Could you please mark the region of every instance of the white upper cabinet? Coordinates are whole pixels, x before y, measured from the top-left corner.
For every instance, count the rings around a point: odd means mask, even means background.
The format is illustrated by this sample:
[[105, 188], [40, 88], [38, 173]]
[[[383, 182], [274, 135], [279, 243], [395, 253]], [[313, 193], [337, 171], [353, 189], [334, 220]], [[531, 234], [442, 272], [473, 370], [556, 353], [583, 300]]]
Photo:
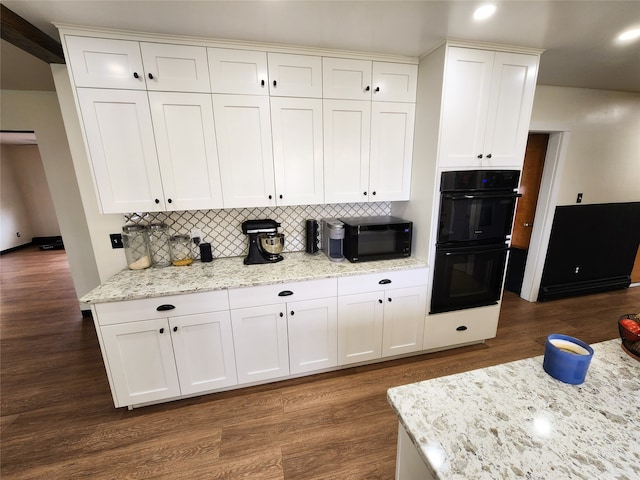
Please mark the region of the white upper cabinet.
[[324, 204], [323, 155], [322, 100], [302, 98], [271, 98], [271, 117], [276, 194], [277, 205]]
[[269, 52], [268, 57], [269, 91], [271, 96], [305, 97], [318, 98], [322, 98], [323, 94], [322, 81], [322, 64], [321, 57], [317, 56], [273, 53]]
[[207, 48], [208, 55], [211, 89], [213, 93], [243, 94], [254, 95], [269, 95], [267, 60], [266, 52], [217, 48]]
[[325, 57], [323, 61], [323, 94], [325, 98], [402, 102], [415, 102], [416, 98], [417, 78], [417, 65], [346, 59]]
[[439, 163], [441, 167], [476, 167], [511, 166], [519, 168], [522, 164], [531, 112], [539, 57], [534, 55], [498, 52], [457, 47], [450, 47], [447, 53], [445, 72]]
[[140, 45], [145, 72], [145, 78], [147, 90], [154, 91], [205, 92], [210, 92], [209, 72], [206, 48], [197, 46], [175, 45], [160, 43], [147, 43], [143, 42]]
[[225, 208], [238, 208], [276, 205], [269, 101], [269, 97], [252, 95], [213, 95], [214, 112], [224, 203]]
[[168, 210], [190, 210], [222, 208], [223, 204], [211, 94], [201, 94], [166, 92], [148, 92], [164, 194]]
[[370, 142], [371, 102], [361, 101], [335, 100], [324, 100], [323, 104], [324, 128], [324, 155], [325, 203], [334, 203], [364, 202], [368, 201], [368, 192]]
[[135, 41], [118, 40], [73, 36], [66, 35], [65, 40], [67, 51], [67, 59], [73, 75], [73, 81], [76, 87], [112, 88], [142, 90], [146, 90], [145, 76], [139, 44]]
[[143, 212], [165, 210], [165, 205], [147, 93], [142, 91], [78, 88], [77, 94], [100, 204], [104, 213]]
[[412, 151], [414, 132], [415, 104], [409, 103], [373, 102], [371, 120], [371, 144], [369, 168], [369, 201], [398, 201], [409, 200], [411, 179]]
[[402, 102], [416, 102], [417, 79], [418, 75], [417, 65], [381, 62], [373, 62], [372, 82], [371, 93], [373, 101]]
[[340, 99], [365, 100], [371, 100], [371, 84], [372, 62], [367, 60], [357, 60], [337, 58], [323, 57], [323, 64], [322, 68], [323, 76], [323, 98]]

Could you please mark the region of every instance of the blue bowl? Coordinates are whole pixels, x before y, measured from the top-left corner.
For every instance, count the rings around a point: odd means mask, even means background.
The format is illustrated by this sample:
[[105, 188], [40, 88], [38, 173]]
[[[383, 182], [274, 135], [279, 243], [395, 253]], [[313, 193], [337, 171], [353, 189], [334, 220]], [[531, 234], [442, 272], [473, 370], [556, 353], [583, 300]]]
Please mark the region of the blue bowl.
[[578, 339], [566, 335], [558, 334], [552, 334], [547, 337], [544, 356], [543, 369], [551, 376], [565, 383], [577, 385], [584, 382], [593, 354], [593, 349], [587, 344]]

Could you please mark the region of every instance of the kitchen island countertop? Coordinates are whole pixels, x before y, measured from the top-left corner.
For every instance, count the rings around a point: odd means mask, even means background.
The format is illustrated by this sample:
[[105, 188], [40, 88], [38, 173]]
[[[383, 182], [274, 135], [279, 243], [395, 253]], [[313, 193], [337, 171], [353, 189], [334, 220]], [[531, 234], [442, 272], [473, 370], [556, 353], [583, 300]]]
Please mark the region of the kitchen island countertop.
[[565, 384], [549, 376], [542, 368], [543, 356], [536, 357], [394, 388], [388, 390], [388, 398], [410, 440], [410, 448], [415, 448], [428, 473], [435, 479], [500, 479], [525, 478], [533, 480], [588, 479], [640, 479], [640, 363], [622, 351], [619, 339], [592, 345], [595, 353], [584, 383], [580, 385]]
[[82, 297], [79, 301], [89, 304], [139, 299], [226, 289], [320, 279], [397, 270], [402, 270], [427, 267], [426, 262], [413, 257], [399, 259], [354, 263], [345, 260], [341, 262], [331, 262], [324, 254], [310, 255], [303, 252], [283, 253], [284, 260], [280, 262], [256, 265], [243, 265], [243, 257], [220, 258], [206, 264], [196, 260], [192, 265], [179, 267], [151, 268], [140, 270], [123, 270]]

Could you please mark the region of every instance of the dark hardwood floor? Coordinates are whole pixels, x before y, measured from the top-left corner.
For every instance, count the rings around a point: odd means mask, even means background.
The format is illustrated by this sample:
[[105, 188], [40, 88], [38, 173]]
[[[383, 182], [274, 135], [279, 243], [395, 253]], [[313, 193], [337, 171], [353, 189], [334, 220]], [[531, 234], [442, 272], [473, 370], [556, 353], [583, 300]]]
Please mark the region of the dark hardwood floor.
[[363, 367], [131, 410], [114, 408], [92, 320], [81, 317], [64, 251], [42, 251], [32, 247], [0, 256], [0, 289], [1, 474], [2, 479], [145, 478], [189, 479], [390, 480], [394, 477], [397, 421], [385, 398], [387, 388], [404, 384], [542, 354], [547, 333], [565, 333], [593, 343], [617, 337], [617, 317], [640, 309], [640, 287], [583, 297], [532, 304], [506, 292], [497, 337], [482, 344]]

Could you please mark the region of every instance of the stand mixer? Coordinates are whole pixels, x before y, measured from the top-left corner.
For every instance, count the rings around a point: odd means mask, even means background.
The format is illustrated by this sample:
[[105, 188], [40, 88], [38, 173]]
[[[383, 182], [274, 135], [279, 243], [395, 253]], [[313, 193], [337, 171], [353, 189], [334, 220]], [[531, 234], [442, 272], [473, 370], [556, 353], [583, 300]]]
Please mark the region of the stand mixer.
[[284, 260], [281, 254], [284, 246], [284, 234], [277, 233], [277, 228], [282, 224], [270, 219], [263, 219], [261, 220], [247, 220], [242, 223], [242, 232], [249, 236], [249, 250], [244, 262], [245, 265], [255, 264], [274, 263]]

